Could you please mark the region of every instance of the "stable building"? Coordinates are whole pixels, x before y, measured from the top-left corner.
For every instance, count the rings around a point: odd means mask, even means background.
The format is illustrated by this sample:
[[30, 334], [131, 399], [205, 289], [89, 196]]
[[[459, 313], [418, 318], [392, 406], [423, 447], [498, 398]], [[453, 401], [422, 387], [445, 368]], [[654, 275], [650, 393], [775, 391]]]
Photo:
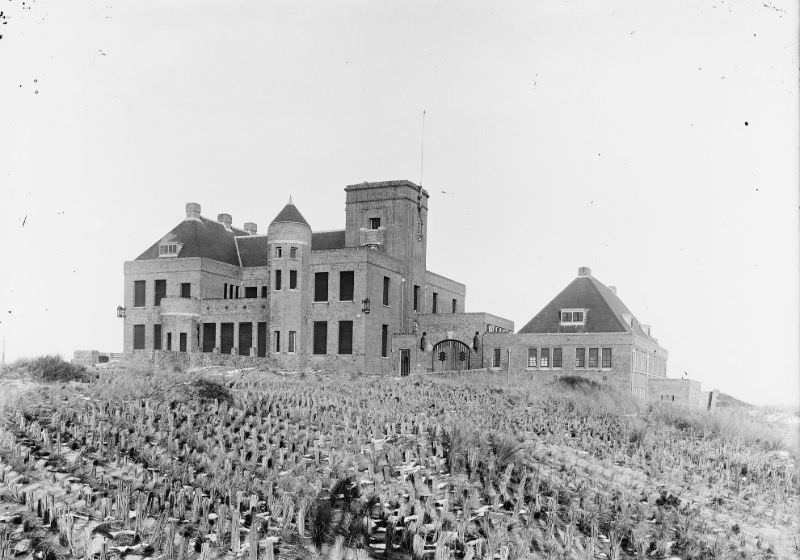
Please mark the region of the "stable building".
[[483, 340], [477, 341], [477, 333], [513, 331], [513, 322], [486, 313], [465, 313], [466, 285], [426, 269], [428, 191], [407, 180], [354, 184], [346, 187], [345, 229], [315, 232], [290, 199], [270, 223], [264, 236], [252, 221], [235, 228], [230, 214], [220, 213], [215, 221], [202, 215], [200, 204], [187, 203], [185, 218], [138, 257], [125, 263], [125, 301], [119, 312], [124, 318], [124, 351], [129, 360], [159, 362], [176, 359], [190, 365], [265, 362], [282, 369], [405, 374], [440, 369], [467, 370], [483, 366]]

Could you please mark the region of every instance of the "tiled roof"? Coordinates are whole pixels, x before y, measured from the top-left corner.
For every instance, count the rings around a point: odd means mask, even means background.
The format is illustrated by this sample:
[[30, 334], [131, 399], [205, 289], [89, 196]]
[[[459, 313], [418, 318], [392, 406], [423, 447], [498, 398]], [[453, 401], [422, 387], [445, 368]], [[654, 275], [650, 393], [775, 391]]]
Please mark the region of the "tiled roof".
[[159, 259], [159, 245], [163, 242], [175, 242], [183, 244], [177, 258], [202, 257], [238, 266], [240, 265], [234, 237], [249, 235], [244, 231], [234, 227], [230, 232], [220, 223], [200, 216], [199, 220], [192, 219], [183, 221], [139, 256], [135, 260]]
[[279, 213], [272, 222], [273, 223], [287, 222], [294, 223], [308, 224], [307, 222], [293, 203], [289, 202]]
[[[638, 321], [617, 295], [592, 276], [581, 276], [575, 279], [524, 326], [520, 329], [518, 333], [564, 333], [587, 332], [633, 332], [640, 336], [651, 338], [641, 328]], [[585, 326], [569, 327], [560, 325], [560, 311], [566, 308], [583, 308], [588, 309]], [[623, 319], [626, 314], [631, 315], [631, 326]]]
[[336, 230], [338, 231], [312, 232], [312, 250], [322, 250], [341, 249], [345, 247], [345, 230]]
[[251, 267], [266, 266], [269, 252], [267, 235], [255, 235], [253, 236], [236, 237], [240, 261], [242, 267]]

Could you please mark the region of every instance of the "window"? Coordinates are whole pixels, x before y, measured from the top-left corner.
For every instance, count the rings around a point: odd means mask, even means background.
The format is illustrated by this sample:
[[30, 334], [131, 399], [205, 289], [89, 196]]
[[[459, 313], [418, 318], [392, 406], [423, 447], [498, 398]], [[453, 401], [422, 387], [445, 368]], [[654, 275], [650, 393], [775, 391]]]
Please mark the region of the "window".
[[203, 323], [202, 342], [202, 348], [203, 352], [213, 352], [216, 345], [216, 323]]
[[389, 303], [390, 281], [390, 277], [384, 276], [383, 281], [383, 305], [388, 307]]
[[323, 302], [328, 301], [328, 272], [317, 272], [314, 276], [314, 302]]
[[457, 299], [452, 299], [452, 312], [453, 314], [457, 313]]
[[369, 223], [370, 229], [375, 230], [379, 229], [381, 225], [381, 220], [378, 216], [377, 218], [369, 218]]
[[280, 336], [280, 331], [275, 330], [273, 338], [274, 342], [274, 352], [277, 352], [276, 353], [281, 351]]
[[297, 259], [298, 257], [298, 248], [293, 246], [294, 247], [290, 247], [290, 258], [293, 259]]
[[586, 368], [586, 352], [585, 348], [576, 348], [575, 367], [578, 368]]
[[276, 270], [275, 272], [275, 276], [274, 289], [277, 290], [281, 290], [282, 286], [282, 271], [280, 270]]
[[315, 321], [313, 327], [313, 354], [322, 355], [327, 353], [327, 321]]
[[181, 297], [184, 298], [191, 298], [191, 283], [181, 283], [180, 288]]
[[540, 367], [545, 368], [550, 367], [550, 348], [542, 348], [540, 352]]
[[153, 350], [162, 350], [162, 324], [154, 324], [153, 327]]
[[267, 286], [262, 286], [261, 289], [261, 298], [267, 298]]
[[182, 352], [186, 352], [187, 350], [187, 333], [183, 332], [179, 333], [179, 351]]
[[354, 291], [354, 271], [340, 271], [340, 290], [339, 301], [353, 301]]
[[249, 286], [244, 288], [244, 297], [249, 299], [252, 298], [257, 298], [258, 294], [258, 288], [254, 286]]
[[136, 350], [145, 348], [145, 324], [133, 325], [133, 349]]
[[492, 365], [493, 368], [499, 368], [501, 364], [501, 349], [499, 348], [494, 348], [493, 350]]
[[166, 350], [168, 351], [172, 351], [172, 334], [173, 333], [169, 332], [167, 333], [166, 346], [167, 346]]
[[159, 247], [159, 257], [176, 257], [180, 250], [180, 244], [176, 243], [162, 243]]
[[225, 283], [223, 289], [223, 299], [227, 299], [228, 295], [228, 285], [229, 284]]
[[419, 303], [419, 296], [420, 288], [418, 285], [414, 285], [413, 288], [413, 309], [414, 311], [418, 311]]
[[381, 342], [381, 357], [388, 357], [388, 330], [389, 326], [384, 324], [382, 325]]
[[352, 354], [353, 322], [351, 321], [339, 321], [338, 354]]
[[236, 285], [238, 286], [235, 286], [235, 299], [239, 299], [239, 294], [240, 286]]
[[231, 354], [234, 343], [234, 323], [230, 322], [225, 323], [220, 323], [220, 354]]
[[229, 285], [228, 286], [228, 299], [233, 299], [234, 297], [234, 286], [235, 285], [231, 284]]
[[562, 348], [553, 348], [552, 359], [552, 368], [562, 368]]
[[560, 313], [560, 324], [563, 326], [577, 326], [585, 324], [585, 315], [586, 317], [585, 309], [562, 309]]
[[606, 368], [611, 368], [611, 348], [602, 348], [602, 358], [601, 367]]
[[296, 289], [297, 287], [297, 270], [290, 270], [289, 287], [289, 289]]
[[282, 246], [276, 246], [275, 249], [275, 258], [278, 259], [282, 258]]
[[239, 322], [239, 339], [238, 341], [239, 355], [244, 355], [246, 356], [251, 355], [251, 349], [253, 346], [253, 322]]
[[145, 307], [145, 300], [146, 284], [144, 280], [134, 281], [134, 307]]
[[434, 292], [433, 291], [432, 302], [432, 314], [436, 314], [438, 310], [438, 293]]
[[537, 348], [528, 348], [528, 362], [527, 367], [532, 368], [537, 367]]
[[166, 280], [155, 280], [155, 284], [154, 303], [155, 306], [160, 306], [160, 302], [166, 295]]
[[296, 331], [289, 331], [288, 344], [287, 352], [291, 353], [295, 353], [296, 352], [295, 347]]
[[598, 368], [598, 348], [589, 348], [589, 352], [588, 365], [589, 368]]

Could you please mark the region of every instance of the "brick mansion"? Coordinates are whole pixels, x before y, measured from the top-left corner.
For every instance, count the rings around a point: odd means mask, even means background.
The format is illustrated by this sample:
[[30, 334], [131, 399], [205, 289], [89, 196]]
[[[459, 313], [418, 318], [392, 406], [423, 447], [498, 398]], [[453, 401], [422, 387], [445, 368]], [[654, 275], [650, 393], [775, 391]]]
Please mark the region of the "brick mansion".
[[263, 235], [252, 221], [235, 228], [230, 215], [222, 213], [215, 220], [202, 216], [200, 204], [187, 203], [185, 218], [124, 268], [124, 353], [128, 359], [158, 363], [174, 360], [190, 365], [266, 363], [283, 370], [320, 370], [401, 375], [423, 372], [484, 369], [520, 372], [543, 377], [565, 374], [578, 374], [616, 385], [643, 399], [704, 402], [697, 382], [666, 378], [667, 353], [620, 300], [613, 289], [593, 278], [588, 268], [580, 268], [578, 277], [516, 334], [512, 321], [484, 312], [466, 312], [466, 285], [427, 269], [428, 191], [408, 180], [352, 184], [346, 188], [345, 229], [315, 232], [291, 200], [278, 212]]

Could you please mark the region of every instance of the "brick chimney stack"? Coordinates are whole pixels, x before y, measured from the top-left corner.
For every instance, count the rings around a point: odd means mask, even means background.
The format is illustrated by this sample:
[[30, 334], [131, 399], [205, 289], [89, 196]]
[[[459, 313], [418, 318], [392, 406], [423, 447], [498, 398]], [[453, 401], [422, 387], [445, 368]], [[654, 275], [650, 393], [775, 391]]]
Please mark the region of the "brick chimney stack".
[[218, 222], [224, 225], [224, 226], [227, 231], [232, 231], [231, 223], [232, 225], [232, 219], [231, 215], [224, 213], [219, 213], [217, 219]]
[[200, 204], [190, 202], [185, 205], [186, 215], [186, 220], [200, 220], [201, 207]]
[[252, 222], [248, 222], [244, 223], [243, 228], [248, 234], [252, 235], [256, 235], [257, 233], [257, 224]]
[[588, 267], [579, 267], [578, 272], [578, 276], [581, 277], [587, 277], [591, 276], [591, 269]]

